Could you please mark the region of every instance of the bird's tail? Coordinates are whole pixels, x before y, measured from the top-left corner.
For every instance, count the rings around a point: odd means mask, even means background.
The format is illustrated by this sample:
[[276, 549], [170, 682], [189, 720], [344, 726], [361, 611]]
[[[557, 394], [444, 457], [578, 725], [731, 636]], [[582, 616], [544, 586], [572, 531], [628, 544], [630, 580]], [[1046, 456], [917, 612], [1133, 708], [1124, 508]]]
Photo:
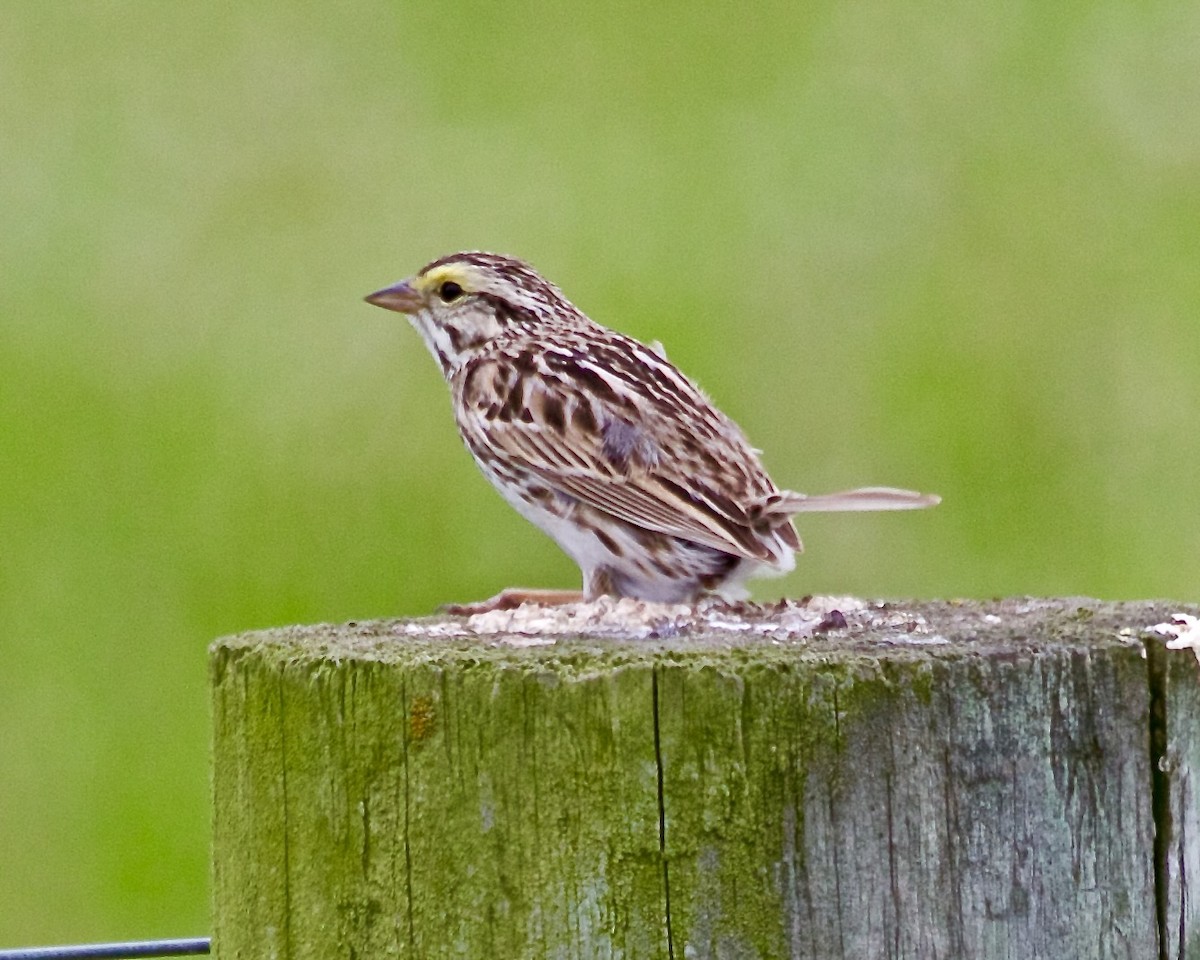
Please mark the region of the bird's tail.
[[782, 491], [765, 497], [761, 502], [762, 515], [790, 516], [801, 512], [837, 512], [903, 510], [926, 508], [940, 503], [941, 498], [936, 495], [889, 487], [868, 487], [822, 495], [811, 496], [791, 491]]

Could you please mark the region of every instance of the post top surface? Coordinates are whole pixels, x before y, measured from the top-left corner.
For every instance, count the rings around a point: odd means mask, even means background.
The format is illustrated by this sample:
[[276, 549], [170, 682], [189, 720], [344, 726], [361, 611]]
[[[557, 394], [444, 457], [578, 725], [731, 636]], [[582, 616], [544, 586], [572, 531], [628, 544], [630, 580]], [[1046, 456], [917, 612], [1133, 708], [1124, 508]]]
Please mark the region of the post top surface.
[[1152, 629], [1180, 614], [1200, 616], [1200, 607], [1166, 601], [1110, 602], [1084, 598], [1011, 598], [993, 601], [868, 601], [845, 597], [821, 597], [770, 604], [704, 602], [693, 607], [607, 599], [555, 608], [531, 606], [476, 615], [377, 620], [266, 629], [220, 638], [212, 644], [212, 655], [236, 658], [251, 651], [289, 661], [373, 661], [385, 663], [547, 662], [620, 663], [701, 658], [774, 661], [804, 659], [938, 659], [967, 656], [1016, 657], [1052, 648], [1140, 647], [1145, 637], [1167, 638]]

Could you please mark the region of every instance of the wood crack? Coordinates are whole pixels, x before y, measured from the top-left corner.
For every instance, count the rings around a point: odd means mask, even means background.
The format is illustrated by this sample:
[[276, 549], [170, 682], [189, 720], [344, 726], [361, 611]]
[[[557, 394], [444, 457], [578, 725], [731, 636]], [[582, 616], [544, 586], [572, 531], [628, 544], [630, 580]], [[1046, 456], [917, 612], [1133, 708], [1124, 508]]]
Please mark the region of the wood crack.
[[669, 871], [669, 864], [666, 846], [666, 831], [664, 781], [664, 771], [661, 746], [658, 669], [654, 668], [651, 673], [654, 745], [657, 779], [658, 824], [660, 857], [662, 866], [666, 933], [669, 960], [674, 960]]
[[293, 956], [291, 937], [291, 917], [292, 911], [290, 882], [291, 878], [289, 840], [288, 764], [286, 700], [284, 668], [278, 673], [279, 713], [281, 809], [283, 869], [282, 893], [283, 905], [283, 940], [287, 958]]
[[[1155, 914], [1158, 943], [1158, 960], [1168, 960], [1168, 917], [1170, 880], [1168, 864], [1173, 829], [1170, 794], [1170, 779], [1167, 754], [1168, 733], [1167, 726], [1167, 650], [1161, 643], [1147, 638], [1145, 644], [1149, 690], [1149, 762], [1151, 777], [1151, 799], [1154, 828], [1153, 855]], [[1179, 944], [1182, 952], [1184, 942], [1183, 919], [1181, 914]]]

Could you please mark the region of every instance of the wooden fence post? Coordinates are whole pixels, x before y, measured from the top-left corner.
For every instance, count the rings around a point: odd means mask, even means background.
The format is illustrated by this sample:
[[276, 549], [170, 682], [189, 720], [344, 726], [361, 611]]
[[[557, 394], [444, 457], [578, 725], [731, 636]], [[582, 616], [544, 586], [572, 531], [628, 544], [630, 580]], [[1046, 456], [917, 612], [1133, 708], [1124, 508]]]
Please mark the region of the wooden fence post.
[[572, 613], [539, 611], [270, 630], [218, 640], [213, 646], [214, 929], [217, 960], [379, 960], [383, 958], [624, 958], [1001, 958], [1200, 957], [1196, 885], [1200, 876], [1200, 671], [1192, 650], [1170, 650], [1152, 626], [1198, 609], [1165, 604], [1019, 600], [992, 603], [866, 604], [854, 600], [687, 610], [605, 602]]

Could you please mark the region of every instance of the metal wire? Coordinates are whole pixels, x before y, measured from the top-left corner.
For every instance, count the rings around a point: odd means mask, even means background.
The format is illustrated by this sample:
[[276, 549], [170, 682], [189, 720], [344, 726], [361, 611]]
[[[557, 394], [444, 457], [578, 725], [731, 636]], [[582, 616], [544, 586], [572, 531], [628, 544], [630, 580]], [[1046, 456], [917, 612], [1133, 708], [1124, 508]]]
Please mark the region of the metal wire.
[[69, 945], [0, 950], [0, 960], [96, 960], [137, 960], [141, 958], [150, 958], [209, 954], [211, 950], [211, 937], [141, 941]]

